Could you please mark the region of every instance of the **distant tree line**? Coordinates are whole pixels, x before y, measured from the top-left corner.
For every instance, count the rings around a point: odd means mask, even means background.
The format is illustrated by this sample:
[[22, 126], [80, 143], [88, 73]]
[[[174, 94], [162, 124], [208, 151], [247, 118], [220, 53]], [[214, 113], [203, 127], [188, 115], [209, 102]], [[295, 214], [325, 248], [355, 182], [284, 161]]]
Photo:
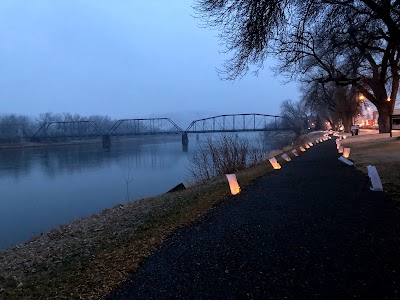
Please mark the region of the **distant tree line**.
[[58, 142], [76, 138], [83, 139], [97, 138], [97, 137], [108, 134], [114, 136], [139, 135], [151, 135], [155, 133], [164, 133], [166, 134], [175, 133], [177, 129], [175, 124], [164, 118], [137, 119], [119, 120], [106, 116], [97, 115], [83, 116], [78, 114], [64, 113], [54, 113], [49, 112], [42, 113], [37, 117], [30, 117], [22, 115], [12, 114], [8, 114], [0, 115], [0, 143], [11, 143], [32, 141], [37, 142], [45, 141], [50, 142]]
[[103, 132], [107, 132], [117, 120], [107, 116], [96, 115], [84, 116], [78, 114], [64, 113], [54, 113], [49, 112], [45, 113], [41, 113], [38, 117], [31, 117], [23, 115], [13, 114], [8, 114], [0, 115], [0, 142], [6, 143], [10, 143], [26, 141], [34, 135], [44, 123], [55, 122], [91, 121], [93, 121]]
[[303, 103], [317, 115], [326, 120], [341, 119], [347, 130], [350, 130], [351, 120], [366, 100], [373, 104], [379, 112], [378, 124], [380, 133], [389, 132], [389, 117], [392, 113], [399, 93], [400, 27], [400, 1], [375, 0], [232, 0], [196, 0], [195, 8], [205, 26], [217, 28], [220, 33], [220, 38], [226, 47], [226, 51], [232, 53], [232, 57], [226, 61], [220, 74], [223, 78], [232, 80], [244, 75], [252, 66], [256, 66], [255, 73], [259, 71], [268, 55], [279, 59], [280, 63], [276, 69], [277, 73], [284, 74], [290, 79], [296, 79], [303, 83]]

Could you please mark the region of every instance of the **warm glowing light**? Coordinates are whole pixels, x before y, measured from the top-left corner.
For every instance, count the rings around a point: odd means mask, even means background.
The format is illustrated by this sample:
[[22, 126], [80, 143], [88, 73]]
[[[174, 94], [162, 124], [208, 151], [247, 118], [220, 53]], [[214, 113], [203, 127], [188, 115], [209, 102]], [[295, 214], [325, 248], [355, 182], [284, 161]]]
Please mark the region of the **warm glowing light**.
[[286, 161], [289, 162], [291, 161], [291, 158], [285, 153], [280, 156]]
[[343, 151], [343, 155], [345, 158], [349, 158], [350, 154], [350, 148], [344, 148]]
[[240, 187], [237, 181], [236, 175], [234, 174], [226, 174], [227, 180], [228, 180], [232, 196], [240, 193]]
[[301, 147], [300, 146], [300, 151], [303, 152], [307, 151], [306, 150], [305, 148]]
[[312, 147], [314, 145], [312, 144], [314, 143], [310, 142], [307, 144]]
[[364, 101], [365, 100], [365, 96], [361, 94], [361, 96], [360, 94], [358, 99], [361, 101]]
[[273, 157], [269, 159], [269, 161], [275, 170], [276, 169], [280, 169], [281, 167], [281, 166], [277, 161], [275, 157]]
[[391, 98], [389, 96], [387, 99], [387, 102], [390, 102], [391, 100]]
[[307, 144], [305, 144], [305, 148], [309, 149], [311, 147]]
[[343, 148], [343, 146], [339, 146], [338, 151], [338, 153], [343, 153], [344, 146]]

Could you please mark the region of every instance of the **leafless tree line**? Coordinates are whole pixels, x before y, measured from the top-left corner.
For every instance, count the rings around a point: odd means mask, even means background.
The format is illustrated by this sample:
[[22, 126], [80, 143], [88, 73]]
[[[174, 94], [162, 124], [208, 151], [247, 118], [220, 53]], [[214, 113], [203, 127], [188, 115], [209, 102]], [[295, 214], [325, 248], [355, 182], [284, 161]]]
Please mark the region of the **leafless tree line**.
[[42, 124], [50, 122], [61, 122], [84, 121], [93, 121], [101, 130], [106, 131], [117, 121], [108, 116], [93, 115], [91, 116], [84, 116], [77, 114], [64, 113], [58, 114], [48, 112], [46, 113], [41, 113], [37, 118], [23, 115], [11, 114], [6, 114], [0, 115], [0, 142], [18, 142], [31, 137], [39, 129]]

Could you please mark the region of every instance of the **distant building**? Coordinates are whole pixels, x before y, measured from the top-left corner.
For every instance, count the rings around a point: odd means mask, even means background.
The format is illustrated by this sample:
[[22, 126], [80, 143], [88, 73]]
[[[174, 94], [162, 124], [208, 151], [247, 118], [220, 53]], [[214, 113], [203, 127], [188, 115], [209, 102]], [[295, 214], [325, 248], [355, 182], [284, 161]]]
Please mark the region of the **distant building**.
[[[378, 127], [378, 120], [379, 114], [376, 110], [371, 113], [367, 110], [368, 111], [364, 111], [364, 113], [357, 118], [355, 124], [359, 125], [363, 127], [367, 127], [376, 128]], [[398, 109], [394, 109], [393, 114], [400, 114], [400, 108], [396, 108]]]

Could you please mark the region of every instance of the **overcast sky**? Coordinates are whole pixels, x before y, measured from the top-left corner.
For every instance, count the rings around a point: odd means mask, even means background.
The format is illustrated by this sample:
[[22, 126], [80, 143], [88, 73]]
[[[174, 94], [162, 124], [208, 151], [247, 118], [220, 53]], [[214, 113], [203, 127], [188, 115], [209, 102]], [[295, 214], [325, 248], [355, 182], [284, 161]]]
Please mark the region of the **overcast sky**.
[[235, 82], [220, 81], [214, 68], [220, 68], [228, 55], [220, 53], [223, 49], [216, 38], [217, 32], [199, 27], [199, 22], [193, 16], [192, 1], [172, 0], [34, 0], [0, 0], [0, 89], [1, 113], [13, 113], [33, 115], [49, 111], [59, 113], [68, 112], [86, 115], [98, 114], [121, 118], [187, 114], [208, 114], [253, 113], [278, 114], [280, 101], [289, 98], [298, 99], [298, 87], [294, 83], [282, 85], [283, 78], [275, 77], [267, 66], [257, 78], [250, 74]]

